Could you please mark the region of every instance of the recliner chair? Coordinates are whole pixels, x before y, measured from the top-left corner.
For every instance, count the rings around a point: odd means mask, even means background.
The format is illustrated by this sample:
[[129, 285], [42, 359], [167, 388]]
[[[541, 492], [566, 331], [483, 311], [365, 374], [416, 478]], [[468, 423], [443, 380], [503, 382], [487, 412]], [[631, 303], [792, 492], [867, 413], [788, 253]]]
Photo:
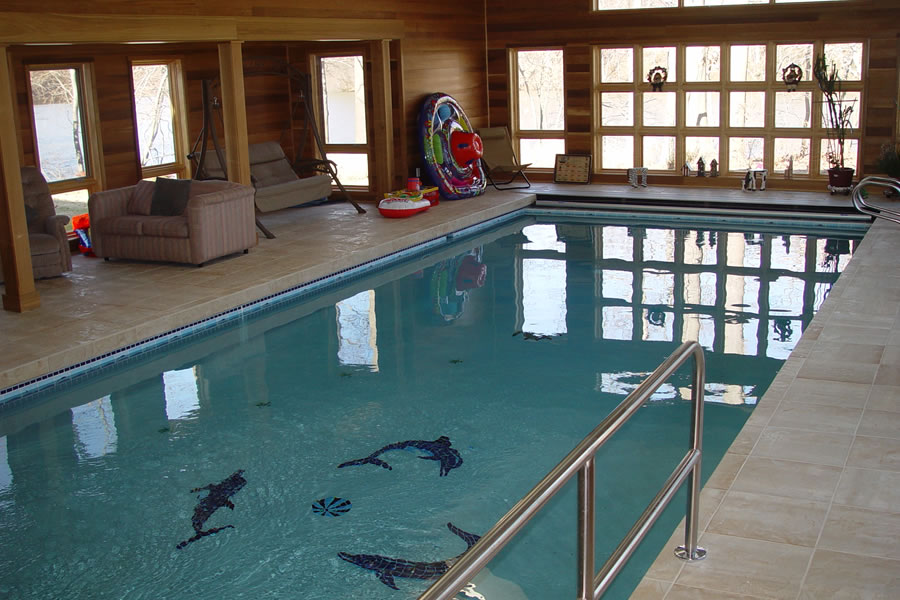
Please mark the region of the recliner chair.
[[[72, 261], [65, 227], [70, 217], [56, 214], [53, 200], [50, 193], [49, 186], [38, 168], [31, 166], [23, 166], [20, 170], [23, 189], [33, 273], [35, 279], [55, 277], [72, 270]], [[1, 263], [0, 265], [0, 282], [4, 281]]]

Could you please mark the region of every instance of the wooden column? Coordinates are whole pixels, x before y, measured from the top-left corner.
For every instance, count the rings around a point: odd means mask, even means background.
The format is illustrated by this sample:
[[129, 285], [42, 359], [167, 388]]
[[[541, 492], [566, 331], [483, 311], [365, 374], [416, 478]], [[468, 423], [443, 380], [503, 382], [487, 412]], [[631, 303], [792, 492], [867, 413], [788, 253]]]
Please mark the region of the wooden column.
[[227, 170], [229, 181], [251, 186], [249, 159], [249, 147], [242, 59], [242, 42], [238, 41], [218, 43], [220, 78]]
[[374, 192], [377, 198], [381, 198], [383, 193], [388, 192], [395, 188], [394, 174], [394, 135], [390, 60], [390, 39], [370, 42], [371, 51], [372, 73], [373, 111], [374, 137], [370, 162], [374, 164], [375, 180]]
[[15, 116], [16, 105], [14, 93], [14, 82], [11, 76], [6, 46], [0, 46], [0, 90], [8, 90], [0, 93], [0, 167], [2, 171], [2, 186], [0, 198], [0, 258], [2, 262], [5, 284], [5, 292], [2, 297], [3, 308], [10, 311], [21, 312], [40, 307], [40, 298], [35, 288], [24, 204], [24, 199], [20, 172], [18, 134]]

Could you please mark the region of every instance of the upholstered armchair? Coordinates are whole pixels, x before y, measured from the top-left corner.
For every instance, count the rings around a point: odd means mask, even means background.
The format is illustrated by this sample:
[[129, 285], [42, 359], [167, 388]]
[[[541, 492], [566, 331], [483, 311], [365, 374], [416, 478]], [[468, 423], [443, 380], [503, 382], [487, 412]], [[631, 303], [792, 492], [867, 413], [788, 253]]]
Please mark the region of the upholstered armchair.
[[[39, 169], [32, 166], [21, 167], [21, 173], [30, 250], [34, 278], [38, 279], [58, 276], [72, 270], [72, 262], [65, 227], [69, 220], [68, 216], [56, 215], [53, 200], [47, 183]], [[0, 282], [4, 281], [1, 263], [0, 265]]]

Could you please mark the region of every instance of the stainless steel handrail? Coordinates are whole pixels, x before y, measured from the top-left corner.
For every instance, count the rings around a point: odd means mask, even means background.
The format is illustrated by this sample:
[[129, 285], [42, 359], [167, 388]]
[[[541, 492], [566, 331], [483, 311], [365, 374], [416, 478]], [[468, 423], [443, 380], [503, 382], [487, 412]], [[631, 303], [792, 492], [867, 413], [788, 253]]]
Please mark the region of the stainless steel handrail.
[[862, 197], [862, 192], [866, 185], [872, 185], [887, 188], [891, 188], [900, 194], [900, 180], [890, 178], [874, 176], [867, 176], [858, 183], [851, 195], [853, 203], [857, 210], [863, 213], [874, 217], [886, 219], [896, 223], [900, 224], [900, 213], [889, 208], [872, 205], [866, 202], [865, 198]]
[[[671, 355], [588, 435], [522, 499], [505, 514], [480, 540], [452, 565], [449, 570], [420, 596], [418, 600], [449, 600], [469, 582], [541, 509], [564, 485], [573, 475], [578, 474], [578, 527], [579, 547], [578, 600], [597, 599], [604, 593], [681, 485], [687, 479], [689, 490], [685, 521], [685, 544], [676, 548], [676, 555], [686, 560], [699, 560], [705, 557], [707, 551], [697, 546], [699, 499], [701, 480], [701, 468], [705, 363], [702, 347], [696, 342], [685, 342]], [[681, 365], [693, 355], [691, 447], [671, 476], [596, 576], [594, 572], [595, 490], [595, 454]]]

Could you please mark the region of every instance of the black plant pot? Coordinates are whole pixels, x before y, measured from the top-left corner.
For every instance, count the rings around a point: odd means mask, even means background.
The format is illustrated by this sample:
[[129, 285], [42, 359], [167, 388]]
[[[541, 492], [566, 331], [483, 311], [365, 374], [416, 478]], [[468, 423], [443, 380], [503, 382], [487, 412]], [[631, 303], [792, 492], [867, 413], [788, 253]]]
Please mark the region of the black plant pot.
[[845, 167], [833, 167], [828, 170], [829, 181], [829, 185], [834, 188], [850, 188], [852, 184], [852, 180], [854, 173], [854, 169]]

